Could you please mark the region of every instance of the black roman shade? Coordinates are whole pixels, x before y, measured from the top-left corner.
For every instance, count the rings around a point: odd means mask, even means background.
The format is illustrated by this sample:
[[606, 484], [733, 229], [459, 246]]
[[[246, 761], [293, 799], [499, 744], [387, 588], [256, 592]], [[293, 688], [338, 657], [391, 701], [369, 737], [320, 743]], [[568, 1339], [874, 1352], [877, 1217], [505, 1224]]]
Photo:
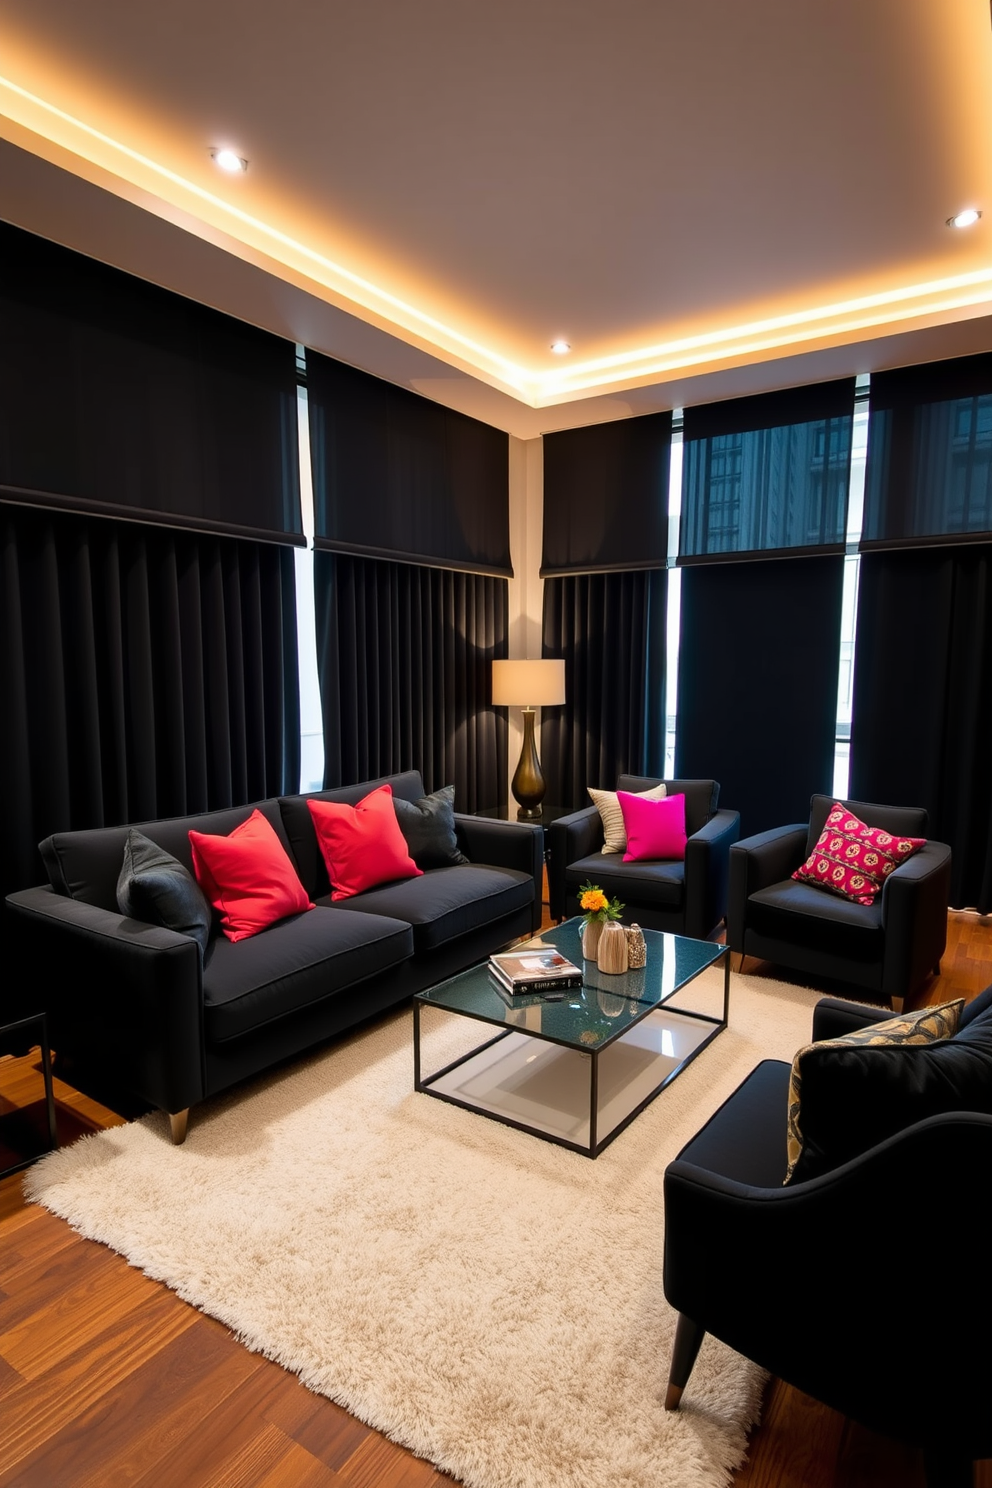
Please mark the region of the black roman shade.
[[354, 554], [506, 577], [512, 576], [509, 548], [509, 442], [505, 432], [308, 349], [306, 359], [315, 514], [315, 547]]
[[279, 542], [302, 543], [294, 344], [10, 225], [0, 224], [0, 494], [5, 500]]
[[990, 540], [992, 535], [992, 353], [872, 374], [862, 550]]
[[544, 435], [544, 505], [542, 577], [631, 569], [642, 570], [667, 565], [668, 494], [672, 423], [670, 411]]
[[844, 557], [831, 556], [692, 567], [681, 575], [681, 618], [675, 772], [681, 778], [714, 778], [721, 784], [720, 801], [741, 814], [741, 837], [808, 818], [811, 795], [832, 789]]
[[854, 378], [685, 409], [679, 564], [688, 564], [763, 556], [842, 552], [845, 542], [855, 394]]

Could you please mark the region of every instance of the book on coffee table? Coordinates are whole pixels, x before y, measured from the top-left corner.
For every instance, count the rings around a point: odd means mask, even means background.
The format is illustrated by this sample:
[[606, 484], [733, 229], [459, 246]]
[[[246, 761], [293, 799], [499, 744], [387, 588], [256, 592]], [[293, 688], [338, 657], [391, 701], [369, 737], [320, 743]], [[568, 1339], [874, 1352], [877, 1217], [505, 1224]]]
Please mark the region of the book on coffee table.
[[551, 945], [511, 952], [493, 954], [489, 960], [489, 969], [500, 986], [512, 995], [524, 995], [546, 991], [560, 990], [582, 986], [582, 971]]

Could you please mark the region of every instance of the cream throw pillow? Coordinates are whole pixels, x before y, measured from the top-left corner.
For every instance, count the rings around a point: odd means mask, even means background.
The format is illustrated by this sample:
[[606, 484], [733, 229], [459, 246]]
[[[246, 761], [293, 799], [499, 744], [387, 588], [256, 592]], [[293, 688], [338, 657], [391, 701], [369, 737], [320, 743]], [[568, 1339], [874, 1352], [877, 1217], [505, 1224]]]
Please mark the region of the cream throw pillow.
[[[624, 853], [627, 847], [627, 837], [622, 813], [616, 792], [587, 788], [590, 797], [599, 811], [603, 821], [605, 842], [601, 850], [603, 854]], [[646, 791], [633, 793], [646, 800], [658, 800], [666, 797], [666, 785], [663, 783]]]

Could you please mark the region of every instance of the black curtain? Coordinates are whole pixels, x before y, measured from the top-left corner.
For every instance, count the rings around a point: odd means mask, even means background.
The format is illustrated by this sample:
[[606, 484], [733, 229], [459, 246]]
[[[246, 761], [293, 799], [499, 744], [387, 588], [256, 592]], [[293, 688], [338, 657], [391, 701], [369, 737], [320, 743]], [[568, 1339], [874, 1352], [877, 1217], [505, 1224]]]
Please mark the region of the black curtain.
[[872, 374], [862, 547], [866, 550], [924, 544], [987, 541], [992, 533], [992, 353]]
[[543, 655], [565, 659], [566, 705], [544, 711], [541, 729], [541, 761], [547, 784], [548, 806], [573, 810], [589, 805], [587, 787], [613, 789], [620, 773], [664, 776], [667, 569], [661, 568], [640, 571], [586, 574], [547, 579], [544, 586]]
[[672, 415], [665, 412], [549, 434], [543, 437], [544, 471], [544, 502], [542, 576], [666, 566], [668, 545], [668, 510]]
[[507, 656], [508, 584], [497, 577], [364, 558], [348, 554], [318, 551], [314, 555], [318, 666], [324, 719], [325, 787], [356, 783], [406, 769], [420, 769], [427, 792], [454, 783], [456, 810], [471, 812], [506, 806], [507, 731], [505, 718], [491, 706], [491, 662]]
[[65, 509], [82, 509], [181, 527], [301, 543], [295, 344], [10, 225], [0, 224], [0, 493], [6, 498]]
[[509, 445], [506, 433], [383, 380], [308, 350], [306, 355], [308, 403], [315, 512], [315, 546], [344, 552], [511, 577], [508, 504]]
[[832, 790], [843, 573], [843, 557], [826, 556], [691, 567], [682, 572], [676, 771], [679, 776], [713, 778], [721, 783], [720, 805], [741, 812], [741, 836], [808, 819], [811, 794]]
[[861, 562], [855, 666], [850, 793], [856, 798], [892, 804], [923, 805], [930, 813], [930, 836], [952, 845], [951, 905], [992, 911], [992, 543], [978, 546], [866, 553]]
[[294, 555], [290, 548], [0, 504], [1, 539], [0, 754], [5, 793], [2, 865], [4, 892], [45, 881], [36, 843], [51, 831], [108, 825], [236, 805], [299, 787], [299, 718]]
[[855, 379], [843, 380], [685, 409], [679, 563], [688, 563], [760, 554], [842, 551], [844, 545], [851, 457]]

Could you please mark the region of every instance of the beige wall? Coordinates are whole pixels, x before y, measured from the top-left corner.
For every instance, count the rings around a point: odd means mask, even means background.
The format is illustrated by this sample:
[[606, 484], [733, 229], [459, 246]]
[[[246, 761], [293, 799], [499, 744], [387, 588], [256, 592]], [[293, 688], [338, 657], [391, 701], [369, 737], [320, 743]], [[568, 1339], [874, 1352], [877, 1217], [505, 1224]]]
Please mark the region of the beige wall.
[[[543, 527], [543, 446], [541, 438], [523, 440], [510, 435], [509, 440], [509, 515], [511, 560], [515, 576], [509, 582], [509, 658], [514, 659], [539, 659], [541, 654], [543, 583], [539, 576], [542, 553]], [[512, 778], [520, 752], [522, 736], [521, 709], [511, 707], [509, 714], [508, 777]], [[508, 778], [508, 800], [512, 803]]]

